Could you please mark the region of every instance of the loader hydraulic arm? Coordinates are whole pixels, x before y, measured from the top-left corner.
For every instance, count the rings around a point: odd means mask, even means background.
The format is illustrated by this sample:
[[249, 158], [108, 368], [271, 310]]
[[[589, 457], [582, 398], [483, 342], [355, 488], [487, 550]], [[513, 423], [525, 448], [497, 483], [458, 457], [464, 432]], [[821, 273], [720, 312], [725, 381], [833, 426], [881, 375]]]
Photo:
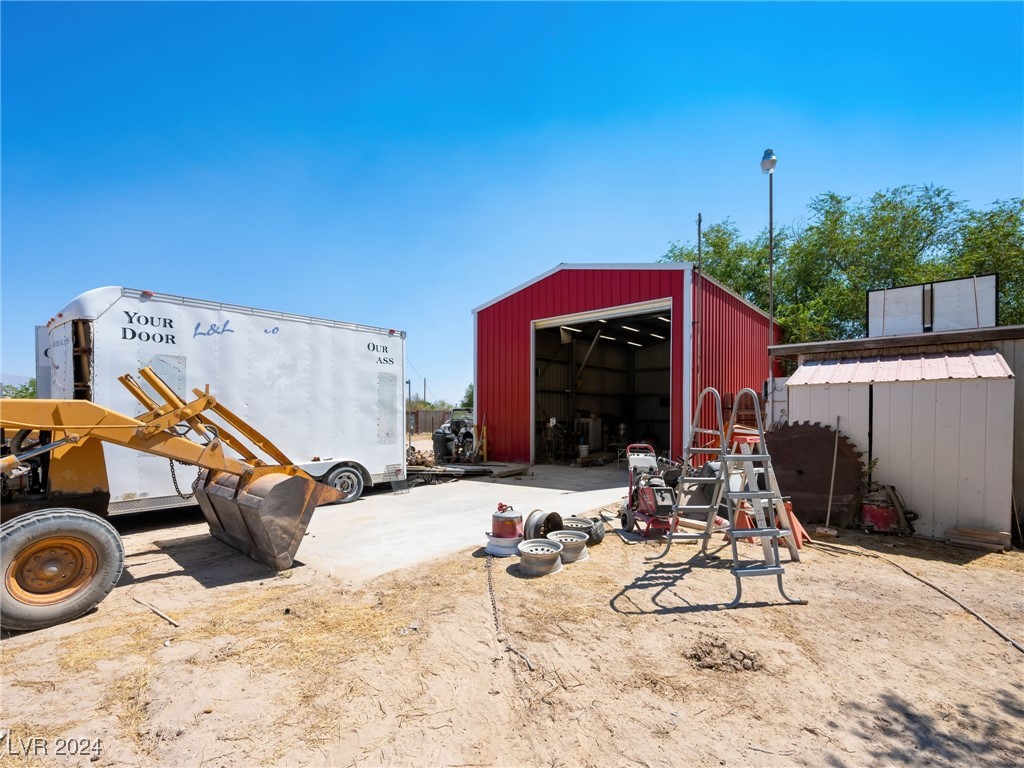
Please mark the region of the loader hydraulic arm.
[[213, 470], [241, 476], [253, 467], [226, 455], [220, 440], [214, 439], [204, 445], [171, 433], [166, 429], [183, 420], [180, 416], [169, 423], [157, 417], [150, 421], [144, 421], [122, 414], [86, 400], [59, 400], [18, 399], [4, 401], [0, 419], [0, 426], [6, 429], [47, 431], [66, 434], [77, 434], [80, 441], [94, 439]]

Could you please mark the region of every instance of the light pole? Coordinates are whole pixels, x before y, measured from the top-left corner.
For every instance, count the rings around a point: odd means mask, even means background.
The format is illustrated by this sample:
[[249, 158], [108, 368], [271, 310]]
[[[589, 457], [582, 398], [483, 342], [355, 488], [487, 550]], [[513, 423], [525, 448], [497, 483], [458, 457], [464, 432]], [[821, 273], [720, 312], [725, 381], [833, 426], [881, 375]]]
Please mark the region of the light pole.
[[[774, 334], [774, 311], [773, 268], [774, 264], [773, 251], [773, 180], [777, 159], [772, 149], [764, 150], [760, 165], [762, 173], [769, 175], [769, 319], [768, 338], [770, 347]], [[773, 368], [770, 353], [767, 358], [769, 367], [768, 376], [768, 419], [770, 424], [772, 419], [771, 403], [774, 398], [774, 383]]]

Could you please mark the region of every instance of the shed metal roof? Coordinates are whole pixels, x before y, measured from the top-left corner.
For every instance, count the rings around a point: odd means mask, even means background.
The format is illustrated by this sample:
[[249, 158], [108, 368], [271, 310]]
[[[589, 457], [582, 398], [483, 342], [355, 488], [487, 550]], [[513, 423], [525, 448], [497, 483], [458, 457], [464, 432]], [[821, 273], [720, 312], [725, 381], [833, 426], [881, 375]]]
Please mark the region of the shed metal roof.
[[889, 356], [833, 360], [813, 360], [804, 362], [787, 382], [788, 386], [929, 381], [936, 381], [952, 379], [1012, 379], [1013, 373], [997, 350]]

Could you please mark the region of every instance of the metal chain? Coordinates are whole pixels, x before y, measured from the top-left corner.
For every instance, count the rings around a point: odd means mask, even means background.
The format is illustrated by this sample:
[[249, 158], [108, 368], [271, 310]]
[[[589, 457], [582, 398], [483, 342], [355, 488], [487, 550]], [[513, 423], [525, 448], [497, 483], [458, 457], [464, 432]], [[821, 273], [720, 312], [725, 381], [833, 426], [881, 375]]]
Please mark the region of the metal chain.
[[488, 587], [492, 608], [492, 613], [498, 642], [504, 644], [505, 650], [518, 656], [526, 662], [528, 670], [533, 672], [536, 668], [530, 658], [520, 651], [511, 645], [507, 638], [503, 636], [501, 632], [494, 588], [492, 570], [493, 556], [488, 554], [486, 561], [486, 568], [488, 580]]
[[192, 493], [186, 495], [181, 492], [175, 470], [174, 461], [173, 459], [169, 459], [171, 475], [175, 491], [179, 497], [186, 500], [192, 498], [195, 494], [196, 489], [198, 485], [200, 475], [198, 472], [196, 478], [192, 485]]
[[494, 588], [492, 571], [493, 555], [488, 554], [486, 560], [486, 566], [488, 582], [488, 587], [492, 609], [492, 613], [498, 642], [502, 642], [504, 639], [501, 632]]

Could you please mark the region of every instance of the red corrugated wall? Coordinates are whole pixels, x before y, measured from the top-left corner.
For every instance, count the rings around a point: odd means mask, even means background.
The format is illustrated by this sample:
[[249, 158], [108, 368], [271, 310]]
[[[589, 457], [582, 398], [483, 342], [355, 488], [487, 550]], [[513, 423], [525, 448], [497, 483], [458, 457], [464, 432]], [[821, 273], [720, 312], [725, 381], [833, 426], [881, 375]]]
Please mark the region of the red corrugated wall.
[[[613, 269], [565, 267], [476, 312], [476, 366], [475, 409], [478, 420], [487, 427], [488, 457], [492, 461], [525, 462], [530, 461], [532, 379], [534, 374], [531, 353], [531, 323], [536, 320], [612, 308], [623, 305], [669, 298], [673, 299], [671, 347], [672, 456], [680, 455], [687, 436], [684, 432], [684, 342], [687, 337], [684, 315], [685, 268], [660, 268]], [[727, 393], [749, 385], [759, 391], [767, 370], [766, 346], [768, 318], [705, 278], [703, 285], [703, 386], [714, 386]]]
[[[736, 393], [747, 386], [762, 396], [764, 383], [768, 377], [768, 361], [767, 352], [769, 320], [766, 315], [707, 278], [699, 279], [699, 286], [695, 280], [694, 291], [701, 291], [700, 316], [701, 363], [699, 372], [695, 370], [692, 409], [701, 390], [709, 386], [716, 388], [723, 396]], [[703, 426], [715, 426], [709, 400], [701, 417]], [[778, 339], [778, 325], [774, 334]], [[749, 402], [742, 405], [749, 408]]]

